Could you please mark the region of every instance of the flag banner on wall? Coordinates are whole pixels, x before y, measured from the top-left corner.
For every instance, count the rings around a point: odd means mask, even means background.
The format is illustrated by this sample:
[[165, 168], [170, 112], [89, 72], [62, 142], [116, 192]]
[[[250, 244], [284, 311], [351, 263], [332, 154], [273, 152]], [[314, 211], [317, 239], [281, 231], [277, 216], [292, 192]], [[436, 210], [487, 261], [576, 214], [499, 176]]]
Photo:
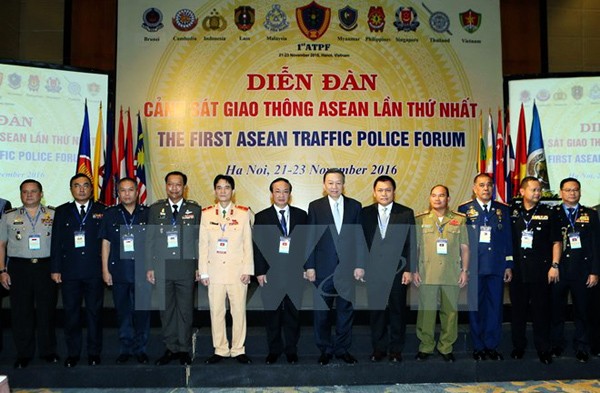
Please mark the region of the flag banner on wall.
[[79, 144], [77, 165], [75, 173], [83, 173], [91, 179], [93, 178], [92, 174], [91, 151], [90, 137], [89, 118], [87, 104], [87, 99], [84, 105], [84, 117], [80, 139]]

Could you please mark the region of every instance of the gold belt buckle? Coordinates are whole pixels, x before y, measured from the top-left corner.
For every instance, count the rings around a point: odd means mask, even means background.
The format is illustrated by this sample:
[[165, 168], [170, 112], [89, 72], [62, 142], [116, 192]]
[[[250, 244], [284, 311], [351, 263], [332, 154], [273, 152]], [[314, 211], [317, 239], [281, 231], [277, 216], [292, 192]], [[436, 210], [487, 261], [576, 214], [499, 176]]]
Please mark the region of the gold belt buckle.
[[31, 261], [31, 263], [35, 264], [39, 262], [39, 259], [37, 258], [32, 258]]

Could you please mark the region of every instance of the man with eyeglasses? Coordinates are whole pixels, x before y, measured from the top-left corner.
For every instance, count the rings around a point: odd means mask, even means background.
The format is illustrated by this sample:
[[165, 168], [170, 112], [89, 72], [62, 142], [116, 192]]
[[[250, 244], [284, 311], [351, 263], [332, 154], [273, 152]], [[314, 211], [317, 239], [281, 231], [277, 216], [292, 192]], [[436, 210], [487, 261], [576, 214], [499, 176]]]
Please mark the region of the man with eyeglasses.
[[61, 285], [61, 290], [64, 313], [64, 329], [68, 355], [64, 363], [65, 367], [72, 368], [78, 364], [82, 350], [82, 329], [81, 306], [84, 300], [87, 332], [87, 346], [88, 364], [92, 366], [99, 365], [101, 361], [100, 355], [102, 350], [102, 312], [104, 296], [104, 284], [102, 278], [101, 251], [101, 241], [98, 235], [105, 207], [102, 203], [93, 201], [92, 194], [93, 190], [91, 178], [79, 172], [70, 179], [70, 190], [74, 200], [57, 207], [54, 219], [52, 237], [51, 277], [54, 282]]
[[560, 225], [562, 236], [562, 255], [559, 266], [560, 280], [552, 286], [552, 324], [551, 337], [553, 346], [552, 351], [553, 356], [557, 357], [561, 356], [566, 346], [564, 330], [565, 314], [569, 292], [572, 300], [575, 328], [573, 343], [576, 359], [580, 362], [588, 362], [589, 343], [587, 310], [592, 288], [597, 285], [600, 268], [600, 262], [597, 247], [600, 224], [596, 211], [580, 204], [581, 190], [581, 183], [576, 178], [564, 178], [560, 184], [560, 192], [562, 204], [556, 207], [556, 212]]

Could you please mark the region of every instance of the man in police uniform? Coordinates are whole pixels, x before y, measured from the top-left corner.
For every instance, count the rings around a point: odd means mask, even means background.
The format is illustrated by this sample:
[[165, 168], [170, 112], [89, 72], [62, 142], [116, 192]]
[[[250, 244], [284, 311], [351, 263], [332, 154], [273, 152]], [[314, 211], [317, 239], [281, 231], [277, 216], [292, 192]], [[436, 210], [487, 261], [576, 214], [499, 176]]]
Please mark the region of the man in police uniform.
[[[213, 183], [216, 198], [218, 203], [203, 210], [204, 218], [200, 224], [199, 269], [201, 283], [208, 288], [208, 292], [211, 322], [211, 330], [214, 349], [214, 354], [205, 361], [209, 364], [214, 364], [228, 357], [233, 357], [241, 364], [248, 364], [252, 362], [245, 352], [246, 324], [246, 301], [248, 285], [254, 272], [254, 264], [251, 226], [252, 214], [248, 207], [232, 203], [235, 187], [234, 179], [230, 176], [221, 174], [216, 176]], [[227, 336], [225, 319], [226, 314], [226, 299], [229, 299], [230, 311], [232, 318], [232, 335], [231, 346]]]
[[195, 201], [184, 199], [184, 191], [187, 184], [187, 175], [178, 171], [172, 171], [165, 176], [167, 199], [159, 200], [150, 206], [148, 215], [147, 268], [147, 280], [161, 289], [164, 297], [164, 308], [161, 313], [162, 332], [166, 350], [163, 356], [156, 361], [156, 365], [164, 365], [176, 359], [183, 365], [190, 365], [192, 361], [190, 354], [192, 347], [192, 331], [194, 300], [193, 296], [197, 273], [198, 227], [201, 219], [201, 208]]
[[[7, 211], [0, 221], [0, 282], [5, 289], [10, 290], [12, 325], [13, 336], [17, 352], [17, 358], [14, 368], [26, 368], [35, 353], [35, 331], [37, 327], [38, 353], [46, 362], [55, 363], [60, 359], [56, 354], [55, 311], [57, 296], [56, 284], [50, 278], [50, 263], [52, 228], [54, 209], [42, 205], [43, 189], [39, 181], [28, 179], [22, 182], [20, 187], [22, 207]], [[4, 264], [7, 255], [11, 260], [8, 267]]]
[[589, 327], [587, 315], [588, 304], [592, 294], [591, 288], [597, 285], [600, 268], [600, 258], [597, 245], [600, 231], [600, 224], [596, 211], [580, 204], [581, 190], [581, 183], [576, 178], [566, 178], [560, 182], [560, 193], [563, 203], [555, 208], [560, 225], [562, 236], [562, 256], [559, 264], [560, 280], [552, 286], [552, 356], [561, 356], [566, 344], [564, 333], [565, 312], [569, 293], [571, 294], [575, 327], [575, 332], [573, 340], [576, 359], [580, 362], [587, 362], [589, 357]]
[[531, 304], [530, 310], [533, 323], [534, 344], [540, 361], [545, 364], [552, 363], [550, 336], [551, 310], [551, 285], [559, 281], [559, 266], [562, 245], [559, 225], [551, 208], [539, 203], [541, 196], [541, 182], [534, 177], [528, 176], [523, 179], [520, 186], [520, 193], [523, 198], [521, 205], [513, 204], [510, 209], [512, 229], [514, 266], [512, 279], [510, 283], [509, 290], [512, 307], [512, 325], [511, 329], [513, 348], [510, 356], [515, 359], [522, 359], [527, 344], [526, 333], [526, 325], [529, 314], [528, 308]]
[[454, 362], [453, 345], [457, 338], [458, 310], [458, 301], [460, 289], [467, 285], [469, 270], [469, 247], [465, 215], [451, 211], [448, 207], [450, 197], [448, 188], [443, 185], [435, 185], [430, 192], [430, 210], [416, 216], [417, 240], [419, 255], [418, 268], [414, 275], [413, 281], [419, 289], [419, 308], [417, 316], [417, 337], [421, 340], [416, 358], [419, 362], [425, 360], [433, 353], [436, 343], [434, 336], [439, 297], [439, 312], [441, 329], [436, 348], [446, 362]]
[[458, 211], [467, 215], [467, 225], [469, 236], [471, 263], [471, 272], [476, 281], [469, 286], [469, 297], [470, 307], [469, 320], [471, 337], [473, 342], [473, 360], [483, 360], [487, 358], [497, 360], [504, 358], [497, 350], [501, 341], [503, 317], [502, 312], [503, 305], [504, 283], [511, 281], [513, 264], [512, 255], [512, 245], [511, 228], [509, 219], [510, 213], [507, 205], [496, 201], [492, 201], [493, 181], [489, 174], [481, 173], [474, 178], [473, 190], [475, 198], [460, 205]]
[[118, 181], [117, 188], [120, 204], [106, 210], [101, 224], [99, 236], [102, 240], [102, 268], [103, 280], [112, 290], [119, 328], [120, 353], [116, 360], [116, 364], [122, 364], [128, 361], [131, 356], [135, 356], [139, 363], [145, 364], [149, 361], [146, 351], [150, 327], [150, 313], [147, 307], [141, 307], [149, 295], [148, 288], [149, 284], [145, 279], [144, 251], [146, 222], [148, 209], [144, 206], [137, 204], [138, 194], [137, 182], [132, 178], [126, 177]]

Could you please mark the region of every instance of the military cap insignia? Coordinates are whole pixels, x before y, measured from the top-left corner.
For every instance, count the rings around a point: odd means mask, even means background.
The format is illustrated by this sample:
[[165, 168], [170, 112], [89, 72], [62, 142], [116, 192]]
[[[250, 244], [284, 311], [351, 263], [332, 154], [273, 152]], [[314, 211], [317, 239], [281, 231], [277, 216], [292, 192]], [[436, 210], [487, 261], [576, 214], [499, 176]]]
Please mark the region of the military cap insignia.
[[459, 14], [459, 17], [461, 25], [468, 33], [473, 33], [478, 30], [481, 24], [482, 15], [476, 12], [471, 9]]
[[410, 32], [411, 31], [416, 31], [420, 24], [417, 14], [413, 7], [408, 7], [400, 6], [397, 10], [395, 14], [396, 21], [395, 19], [394, 25], [398, 31]]
[[173, 25], [177, 30], [185, 32], [189, 31], [196, 27], [198, 20], [194, 12], [189, 9], [181, 9], [176, 12], [172, 20]]
[[347, 5], [338, 11], [338, 15], [340, 22], [340, 27], [346, 31], [350, 31], [354, 30], [357, 26], [358, 18], [358, 10], [357, 10]]
[[385, 15], [384, 11], [382, 7], [375, 6], [371, 6], [368, 13], [368, 25], [371, 32], [383, 32], [385, 25]]
[[324, 7], [314, 1], [306, 6], [296, 8], [296, 19], [301, 32], [308, 38], [311, 40], [316, 40], [323, 36], [329, 27], [331, 12], [330, 8]]
[[162, 12], [157, 8], [149, 8], [144, 11], [142, 18], [143, 19], [142, 28], [150, 32], [155, 32], [159, 30], [164, 27], [162, 22], [163, 18]]
[[273, 32], [277, 32], [285, 30], [289, 27], [289, 23], [287, 19], [287, 15], [281, 10], [281, 6], [277, 4], [274, 4], [271, 9], [266, 15], [265, 21], [263, 25], [266, 29]]

